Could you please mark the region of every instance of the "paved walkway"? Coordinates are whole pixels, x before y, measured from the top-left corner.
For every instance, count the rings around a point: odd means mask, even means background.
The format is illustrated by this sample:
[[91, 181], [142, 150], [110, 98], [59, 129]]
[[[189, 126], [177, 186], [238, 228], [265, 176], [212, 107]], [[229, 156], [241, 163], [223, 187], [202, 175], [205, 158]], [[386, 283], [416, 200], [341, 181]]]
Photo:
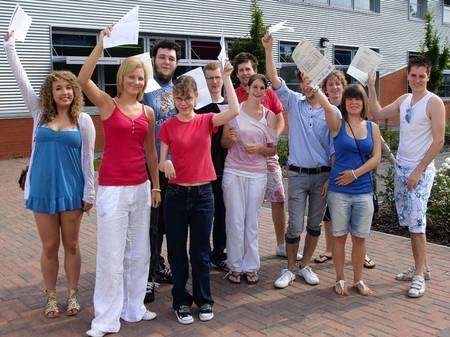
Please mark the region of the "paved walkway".
[[[272, 283], [286, 262], [274, 256], [274, 235], [268, 210], [264, 209], [261, 216], [260, 249], [262, 263], [260, 283], [256, 286], [232, 285], [222, 278], [222, 273], [212, 271], [212, 287], [215, 300], [215, 319], [207, 323], [196, 322], [188, 327], [177, 323], [170, 309], [170, 287], [164, 284], [159, 290], [156, 301], [150, 307], [159, 314], [155, 321], [131, 324], [124, 323], [119, 336], [266, 336], [410, 336], [450, 336], [450, 248], [434, 245], [428, 245], [429, 257], [433, 267], [432, 281], [427, 283], [428, 287], [426, 296], [420, 299], [409, 299], [405, 296], [409, 284], [393, 280], [393, 274], [411, 264], [409, 240], [374, 232], [368, 243], [368, 248], [377, 265], [376, 269], [365, 272], [365, 279], [376, 293], [372, 298], [364, 298], [354, 293], [346, 298], [337, 297], [330, 289], [334, 282], [334, 269], [331, 263], [313, 266], [322, 280], [320, 285], [312, 287], [299, 280], [285, 290], [274, 290]], [[76, 317], [69, 318], [64, 316], [53, 320], [45, 319], [42, 314], [44, 303], [39, 262], [40, 244], [31, 213], [23, 208], [22, 193], [17, 189], [16, 178], [26, 159], [0, 161], [0, 337], [53, 336], [83, 336], [93, 316], [92, 299], [95, 275], [95, 262], [96, 236], [95, 213], [84, 219], [81, 232], [82, 268], [80, 283], [80, 300], [84, 310]], [[65, 295], [65, 280], [62, 273], [57, 288], [61, 301]], [[350, 265], [346, 266], [350, 277]]]

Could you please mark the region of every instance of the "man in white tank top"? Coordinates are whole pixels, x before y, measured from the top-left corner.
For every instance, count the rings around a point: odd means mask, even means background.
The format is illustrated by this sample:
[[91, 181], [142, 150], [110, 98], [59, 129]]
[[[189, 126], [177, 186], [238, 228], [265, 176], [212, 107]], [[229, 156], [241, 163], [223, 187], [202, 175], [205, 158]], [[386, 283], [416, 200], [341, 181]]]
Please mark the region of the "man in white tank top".
[[445, 109], [443, 101], [437, 96], [427, 90], [431, 68], [428, 62], [422, 58], [413, 58], [408, 65], [408, 83], [413, 94], [404, 94], [383, 109], [377, 101], [375, 86], [375, 79], [372, 73], [369, 83], [370, 102], [372, 115], [378, 120], [392, 118], [396, 116], [400, 116], [400, 138], [395, 167], [395, 201], [400, 225], [409, 227], [412, 248], [415, 265], [411, 267], [405, 272], [396, 275], [396, 279], [412, 281], [408, 296], [413, 297], [421, 297], [425, 291], [425, 279], [430, 279], [430, 270], [427, 263], [426, 248], [426, 216], [427, 204], [435, 175], [434, 158], [440, 151], [444, 143], [445, 121]]

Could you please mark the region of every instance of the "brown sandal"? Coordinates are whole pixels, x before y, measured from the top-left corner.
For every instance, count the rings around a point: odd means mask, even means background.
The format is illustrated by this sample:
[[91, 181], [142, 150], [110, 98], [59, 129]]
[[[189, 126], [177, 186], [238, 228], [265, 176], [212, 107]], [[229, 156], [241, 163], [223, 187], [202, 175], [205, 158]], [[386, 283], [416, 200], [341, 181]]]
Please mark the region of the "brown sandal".
[[235, 284], [240, 284], [241, 282], [241, 273], [239, 272], [233, 271], [229, 271], [225, 276], [224, 278], [227, 278], [230, 283]]
[[256, 271], [254, 272], [248, 272], [244, 274], [247, 284], [252, 285], [253, 285], [257, 284], [259, 280], [257, 272]]
[[67, 308], [66, 315], [71, 316], [77, 315], [80, 312], [81, 308], [77, 298], [78, 293], [78, 289], [70, 289], [69, 291], [69, 295], [67, 299]]
[[60, 312], [59, 309], [57, 299], [57, 295], [55, 290], [51, 290], [47, 289], [45, 291], [47, 298], [47, 302], [44, 311], [44, 316], [47, 318], [54, 318], [58, 317]]

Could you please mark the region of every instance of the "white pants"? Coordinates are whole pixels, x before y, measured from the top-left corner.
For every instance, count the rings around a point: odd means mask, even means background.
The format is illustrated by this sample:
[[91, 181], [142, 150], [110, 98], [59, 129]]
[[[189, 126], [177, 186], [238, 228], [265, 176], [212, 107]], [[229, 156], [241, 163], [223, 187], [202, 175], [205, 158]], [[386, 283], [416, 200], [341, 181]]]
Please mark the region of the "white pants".
[[231, 271], [242, 272], [250, 272], [257, 271], [260, 266], [260, 262], [258, 248], [258, 231], [259, 211], [263, 202], [267, 181], [267, 174], [259, 177], [247, 177], [228, 172], [224, 172], [223, 179], [223, 196], [226, 209], [226, 232], [227, 264]]
[[146, 310], [144, 303], [149, 267], [150, 253], [149, 244], [149, 226], [151, 199], [150, 188], [150, 182], [146, 180], [144, 184], [129, 186], [99, 186], [97, 194], [97, 245], [96, 278], [94, 294], [94, 301], [95, 317], [91, 324], [91, 328], [105, 332], [118, 332], [120, 328], [120, 318], [130, 322], [140, 321]]

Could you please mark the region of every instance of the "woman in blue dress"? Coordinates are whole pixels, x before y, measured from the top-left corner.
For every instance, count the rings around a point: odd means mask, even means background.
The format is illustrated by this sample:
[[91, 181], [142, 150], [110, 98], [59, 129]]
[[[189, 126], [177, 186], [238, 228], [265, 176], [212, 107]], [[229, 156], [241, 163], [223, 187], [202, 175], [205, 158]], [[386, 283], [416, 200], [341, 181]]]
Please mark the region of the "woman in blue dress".
[[93, 157], [95, 138], [95, 129], [90, 116], [82, 112], [83, 104], [82, 92], [74, 74], [67, 71], [56, 71], [47, 76], [41, 88], [39, 98], [35, 93], [16, 53], [13, 33], [5, 33], [4, 44], [7, 59], [27, 107], [33, 118], [33, 135], [32, 149], [25, 187], [25, 207], [33, 211], [42, 245], [41, 266], [47, 297], [47, 303], [43, 314], [48, 318], [58, 317], [60, 311], [55, 290], [59, 266], [58, 253], [61, 240], [64, 248], [64, 265], [68, 282], [67, 315], [75, 315], [81, 310], [77, 298], [77, 289], [81, 263], [79, 244], [79, 232], [83, 211], [89, 211], [93, 204], [95, 195], [94, 181]]

